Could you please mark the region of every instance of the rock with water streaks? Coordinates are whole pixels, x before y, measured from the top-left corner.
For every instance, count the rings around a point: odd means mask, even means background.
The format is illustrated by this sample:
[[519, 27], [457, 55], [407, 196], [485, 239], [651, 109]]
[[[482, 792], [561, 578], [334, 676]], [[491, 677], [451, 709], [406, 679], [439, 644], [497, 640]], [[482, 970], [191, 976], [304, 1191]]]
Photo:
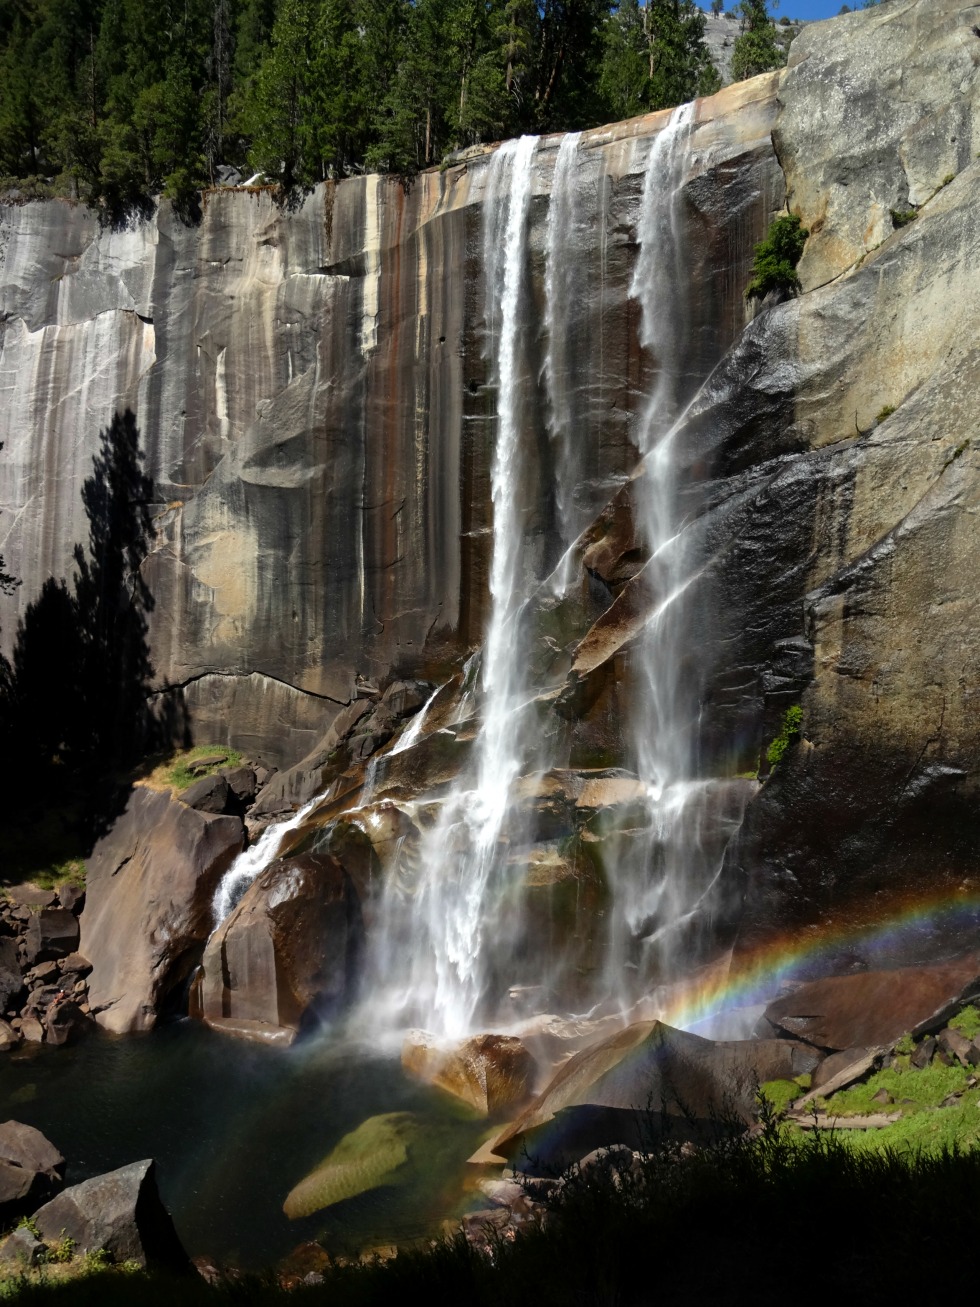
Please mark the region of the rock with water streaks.
[[192, 1011], [214, 1027], [241, 1036], [288, 1042], [298, 1031], [337, 1014], [355, 990], [363, 935], [360, 902], [352, 881], [340, 863], [328, 853], [311, 853], [276, 861], [257, 877], [208, 943], [192, 997]]

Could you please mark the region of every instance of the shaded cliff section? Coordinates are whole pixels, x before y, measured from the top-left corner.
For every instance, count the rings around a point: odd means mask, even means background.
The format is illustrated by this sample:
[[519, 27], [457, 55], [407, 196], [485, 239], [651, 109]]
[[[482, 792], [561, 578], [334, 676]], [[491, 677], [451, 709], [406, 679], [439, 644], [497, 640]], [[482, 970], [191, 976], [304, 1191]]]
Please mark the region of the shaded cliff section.
[[[79, 493], [100, 431], [117, 411], [133, 410], [146, 446], [154, 541], [140, 574], [155, 601], [147, 629], [156, 693], [181, 696], [194, 740], [232, 744], [280, 766], [306, 754], [359, 692], [401, 676], [444, 681], [482, 641], [492, 534], [489, 483], [495, 408], [485, 336], [482, 220], [490, 154], [485, 151], [443, 172], [422, 174], [409, 188], [394, 179], [367, 177], [319, 187], [297, 210], [280, 211], [267, 194], [229, 191], [212, 196], [199, 229], [183, 227], [164, 203], [150, 223], [104, 232], [87, 210], [54, 202], [0, 210], [0, 251], [3, 257], [0, 501], [4, 553], [25, 581], [0, 614], [3, 639], [11, 639], [23, 601], [48, 579], [70, 575], [70, 544], [85, 528]], [[652, 140], [668, 119], [661, 113], [583, 135], [576, 184], [588, 219], [568, 234], [567, 257], [580, 262], [591, 290], [562, 331], [581, 453], [575, 512], [587, 523], [636, 465], [633, 428], [655, 365], [637, 343], [638, 310], [629, 293], [645, 167]], [[690, 364], [693, 388], [745, 324], [741, 290], [752, 249], [783, 193], [770, 141], [775, 79], [736, 86], [701, 105], [695, 139], [699, 154], [690, 183], [691, 247], [705, 272]], [[549, 573], [562, 547], [541, 370], [546, 331], [540, 319], [532, 330], [529, 384], [539, 391], [525, 436], [530, 454], [524, 508], [530, 586]], [[560, 137], [548, 137], [534, 154], [528, 291], [542, 305], [548, 198]]]
[[[980, 8], [953, 0], [893, 2], [802, 33], [781, 83], [774, 141], [786, 177], [789, 206], [812, 232], [800, 269], [804, 292], [798, 300], [768, 309], [737, 345], [728, 365], [746, 381], [711, 419], [727, 487], [717, 506], [718, 602], [712, 605], [730, 652], [728, 710], [732, 725], [766, 749], [790, 704], [802, 704], [803, 730], [753, 802], [727, 860], [724, 916], [742, 922], [739, 947], [750, 950], [773, 931], [821, 921], [874, 923], [900, 903], [968, 902], [976, 896], [980, 735], [976, 710], [980, 609], [975, 567], [980, 463], [977, 420], [980, 372], [974, 325], [980, 285], [980, 239], [975, 218], [980, 191]], [[955, 952], [965, 941], [922, 934], [923, 957]], [[781, 393], [792, 401], [774, 422], [772, 398]]]

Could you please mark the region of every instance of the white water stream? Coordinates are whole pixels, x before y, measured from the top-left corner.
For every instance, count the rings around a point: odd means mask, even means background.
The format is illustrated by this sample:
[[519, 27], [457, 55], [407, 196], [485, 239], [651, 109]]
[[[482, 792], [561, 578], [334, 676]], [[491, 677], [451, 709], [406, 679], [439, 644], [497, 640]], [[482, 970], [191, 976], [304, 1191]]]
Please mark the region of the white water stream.
[[609, 917], [606, 990], [623, 1011], [676, 969], [691, 945], [684, 932], [715, 884], [726, 842], [742, 817], [744, 790], [698, 776], [698, 651], [689, 631], [688, 610], [698, 578], [698, 563], [692, 556], [690, 524], [683, 520], [677, 470], [681, 406], [690, 396], [690, 313], [683, 194], [695, 105], [675, 109], [668, 126], [653, 141], [646, 170], [637, 262], [630, 292], [641, 308], [640, 338], [657, 368], [638, 442], [645, 461], [633, 487], [636, 518], [650, 555], [642, 577], [650, 600], [650, 614], [631, 657], [635, 685], [632, 744], [634, 770], [646, 787], [647, 828], [610, 837], [613, 910]]
[[[568, 134], [556, 154], [544, 246], [544, 358], [535, 376], [530, 278], [529, 214], [537, 137], [505, 142], [489, 162], [482, 207], [486, 350], [496, 407], [491, 483], [493, 514], [489, 617], [479, 661], [479, 683], [469, 684], [456, 724], [478, 706], [480, 724], [468, 764], [448, 792], [401, 804], [419, 835], [402, 841], [386, 874], [369, 938], [369, 959], [358, 1019], [380, 1035], [420, 1024], [438, 1037], [459, 1037], [500, 1019], [500, 1000], [513, 982], [547, 994], [550, 977], [520, 958], [528, 845], [512, 795], [517, 779], [554, 765], [537, 737], [527, 600], [537, 583], [523, 512], [534, 409], [542, 383], [555, 477], [554, 492], [561, 546], [569, 546], [585, 523], [576, 517], [575, 496], [582, 465], [569, 341], [588, 277], [569, 255], [569, 234], [581, 227], [580, 134]], [[601, 970], [592, 986], [596, 1010], [626, 1013], [680, 961], [684, 927], [711, 889], [726, 841], [742, 814], [722, 784], [698, 777], [698, 688], [684, 610], [698, 576], [680, 508], [676, 444], [679, 412], [697, 381], [690, 360], [688, 280], [682, 208], [695, 106], [680, 107], [649, 147], [637, 236], [639, 251], [630, 290], [640, 309], [640, 341], [654, 363], [654, 377], [633, 437], [643, 463], [633, 484], [636, 525], [650, 558], [636, 583], [646, 587], [649, 618], [631, 652], [632, 768], [645, 788], [646, 823], [608, 832], [604, 860], [611, 892]], [[315, 800], [237, 859], [215, 900], [216, 919], [223, 917], [319, 801]], [[420, 741], [436, 690], [386, 757], [404, 753]], [[556, 574], [556, 593], [574, 581], [568, 548]], [[357, 806], [369, 803], [374, 767]]]

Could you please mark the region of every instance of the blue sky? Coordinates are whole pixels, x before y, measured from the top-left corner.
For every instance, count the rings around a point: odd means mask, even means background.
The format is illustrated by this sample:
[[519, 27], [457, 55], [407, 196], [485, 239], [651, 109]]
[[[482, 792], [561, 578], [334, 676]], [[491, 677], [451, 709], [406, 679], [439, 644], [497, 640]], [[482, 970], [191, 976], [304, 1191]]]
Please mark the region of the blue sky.
[[[845, 0], [781, 0], [778, 9], [770, 1], [769, 9], [777, 17], [786, 16], [799, 19], [816, 20], [838, 15]], [[846, 0], [852, 9], [862, 8], [863, 0]]]

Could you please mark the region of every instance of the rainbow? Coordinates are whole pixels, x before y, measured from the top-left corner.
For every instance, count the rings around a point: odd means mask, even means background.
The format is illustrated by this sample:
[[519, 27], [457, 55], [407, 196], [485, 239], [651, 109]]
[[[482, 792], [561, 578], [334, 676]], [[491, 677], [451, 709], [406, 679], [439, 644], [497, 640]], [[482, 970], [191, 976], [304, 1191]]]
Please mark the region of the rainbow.
[[881, 969], [949, 959], [980, 948], [980, 889], [969, 882], [952, 891], [948, 887], [930, 895], [893, 897], [886, 903], [879, 900], [857, 921], [852, 913], [845, 924], [831, 918], [774, 937], [745, 954], [736, 950], [685, 980], [663, 989], [657, 999], [659, 1019], [681, 1029], [692, 1029], [712, 1017], [772, 1001], [783, 985], [846, 970], [848, 958], [858, 957], [867, 969]]

